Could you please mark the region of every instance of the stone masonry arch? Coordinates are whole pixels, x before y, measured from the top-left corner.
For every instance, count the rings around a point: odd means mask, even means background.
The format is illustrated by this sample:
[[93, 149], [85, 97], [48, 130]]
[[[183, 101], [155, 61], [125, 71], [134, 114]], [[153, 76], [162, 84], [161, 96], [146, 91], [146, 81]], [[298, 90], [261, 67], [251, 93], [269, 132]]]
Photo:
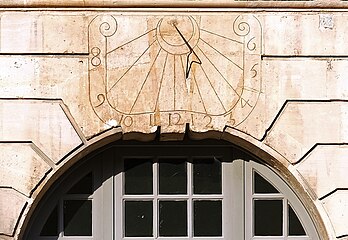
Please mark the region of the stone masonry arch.
[[[226, 127], [224, 132], [188, 133], [189, 138], [193, 141], [197, 141], [205, 139], [219, 139], [227, 141], [234, 145], [251, 153], [256, 157], [260, 159], [277, 172], [292, 188], [307, 209], [315, 224], [322, 239], [330, 239], [329, 235], [330, 225], [327, 225], [327, 219], [322, 214], [323, 210], [321, 205], [317, 200], [313, 199], [313, 195], [310, 188], [303, 181], [298, 173], [291, 166], [287, 160], [271, 148], [249, 136], [233, 129]], [[115, 141], [122, 140], [125, 136], [120, 128], [114, 128], [89, 140], [85, 143], [76, 148], [73, 152], [67, 153], [67, 156], [57, 163], [54, 169], [51, 171], [42, 179], [38, 183], [30, 198], [25, 200], [26, 202], [18, 217], [14, 235], [15, 239], [20, 239], [24, 233], [31, 216], [45, 194], [59, 177], [63, 175], [74, 164], [92, 152], [106, 145]], [[144, 134], [133, 133], [131, 139], [143, 141], [156, 138], [156, 135], [146, 136], [144, 139]], [[127, 139], [130, 139], [128, 135]]]

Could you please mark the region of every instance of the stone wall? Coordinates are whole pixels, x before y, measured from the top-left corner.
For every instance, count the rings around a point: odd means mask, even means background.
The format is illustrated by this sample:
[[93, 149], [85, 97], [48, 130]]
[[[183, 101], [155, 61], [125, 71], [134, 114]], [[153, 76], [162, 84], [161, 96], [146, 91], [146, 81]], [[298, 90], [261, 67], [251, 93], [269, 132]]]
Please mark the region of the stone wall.
[[[103, 9], [46, 8], [12, 9], [2, 8], [0, 15], [0, 239], [19, 239], [38, 201], [53, 182], [72, 164], [87, 153], [112, 140], [121, 138], [126, 139], [151, 140], [159, 133], [161, 140], [181, 140], [188, 131], [192, 138], [220, 138], [229, 140], [253, 151], [260, 150], [257, 155], [274, 158], [274, 165], [287, 171], [290, 179], [313, 209], [313, 213], [324, 239], [345, 239], [348, 235], [348, 181], [346, 177], [348, 146], [348, 43], [348, 15], [345, 1], [332, 1], [340, 8], [330, 9], [325, 1], [316, 1], [311, 8], [277, 9], [251, 3], [249, 8], [161, 9], [162, 8], [140, 9], [107, 8]], [[296, 3], [293, 7], [309, 7], [308, 3]], [[152, 44], [157, 44], [153, 51], [147, 51]], [[183, 37], [179, 35], [173, 26], [177, 26]], [[37, 6], [50, 3], [37, 1]], [[25, 7], [24, 3], [17, 1], [19, 7]], [[210, 46], [203, 50], [204, 43]]]

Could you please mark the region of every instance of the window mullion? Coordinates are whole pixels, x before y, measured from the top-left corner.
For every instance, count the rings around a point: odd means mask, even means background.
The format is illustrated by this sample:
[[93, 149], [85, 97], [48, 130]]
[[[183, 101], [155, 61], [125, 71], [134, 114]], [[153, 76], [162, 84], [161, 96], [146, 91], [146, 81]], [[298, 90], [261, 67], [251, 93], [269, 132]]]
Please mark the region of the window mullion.
[[59, 214], [58, 219], [59, 223], [58, 221], [58, 233], [59, 237], [63, 237], [64, 234], [63, 233], [64, 229], [63, 231], [64, 226], [63, 215], [63, 201], [61, 198], [58, 202], [58, 210]]
[[193, 187], [192, 182], [193, 184], [192, 174], [193, 170], [192, 172], [193, 165], [192, 167], [192, 157], [189, 157], [188, 161], [187, 162], [187, 187], [188, 199], [187, 206], [188, 215], [187, 213], [188, 219], [188, 237], [191, 238], [193, 237], [193, 200], [192, 196], [193, 192]]
[[158, 209], [159, 199], [158, 195], [159, 193], [158, 188], [159, 190], [159, 166], [158, 168], [159, 161], [157, 157], [156, 158], [153, 164], [153, 214], [153, 235], [156, 240], [159, 236], [159, 214]]
[[287, 236], [289, 235], [288, 230], [289, 229], [288, 226], [288, 202], [286, 198], [284, 198], [283, 201], [283, 236], [285, 236], [287, 240]]
[[270, 200], [275, 199], [283, 199], [284, 197], [284, 195], [280, 193], [273, 194], [267, 193], [253, 193], [254, 200], [255, 199], [263, 199], [267, 200], [266, 199]]

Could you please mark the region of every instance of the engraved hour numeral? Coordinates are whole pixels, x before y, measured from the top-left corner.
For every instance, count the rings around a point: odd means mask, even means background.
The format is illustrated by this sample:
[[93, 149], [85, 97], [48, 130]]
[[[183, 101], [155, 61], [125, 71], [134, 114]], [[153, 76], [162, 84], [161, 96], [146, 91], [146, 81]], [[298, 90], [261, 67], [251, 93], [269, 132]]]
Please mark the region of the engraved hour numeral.
[[259, 64], [257, 63], [255, 64], [254, 64], [250, 70], [253, 74], [252, 77], [253, 78], [254, 78], [258, 75], [258, 71], [254, 68]]
[[184, 125], [185, 123], [181, 121], [181, 115], [178, 113], [169, 113], [168, 116], [168, 126], [179, 125]]

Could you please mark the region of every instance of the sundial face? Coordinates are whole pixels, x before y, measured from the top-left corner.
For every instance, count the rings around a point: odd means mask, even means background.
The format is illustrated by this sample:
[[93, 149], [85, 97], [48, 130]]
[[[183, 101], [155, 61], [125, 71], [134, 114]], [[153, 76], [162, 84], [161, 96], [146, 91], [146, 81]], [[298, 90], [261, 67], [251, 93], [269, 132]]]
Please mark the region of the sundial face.
[[251, 15], [246, 16], [213, 14], [208, 15], [192, 14], [183, 15], [171, 13], [170, 15], [108, 15], [96, 16], [89, 25], [89, 85], [90, 103], [99, 119], [107, 125], [120, 125], [126, 129], [147, 132], [155, 126], [170, 127], [190, 125], [191, 129], [206, 130], [221, 128], [227, 125], [236, 127], [248, 118], [257, 104], [262, 88], [260, 73], [261, 49], [261, 27], [259, 21]]

